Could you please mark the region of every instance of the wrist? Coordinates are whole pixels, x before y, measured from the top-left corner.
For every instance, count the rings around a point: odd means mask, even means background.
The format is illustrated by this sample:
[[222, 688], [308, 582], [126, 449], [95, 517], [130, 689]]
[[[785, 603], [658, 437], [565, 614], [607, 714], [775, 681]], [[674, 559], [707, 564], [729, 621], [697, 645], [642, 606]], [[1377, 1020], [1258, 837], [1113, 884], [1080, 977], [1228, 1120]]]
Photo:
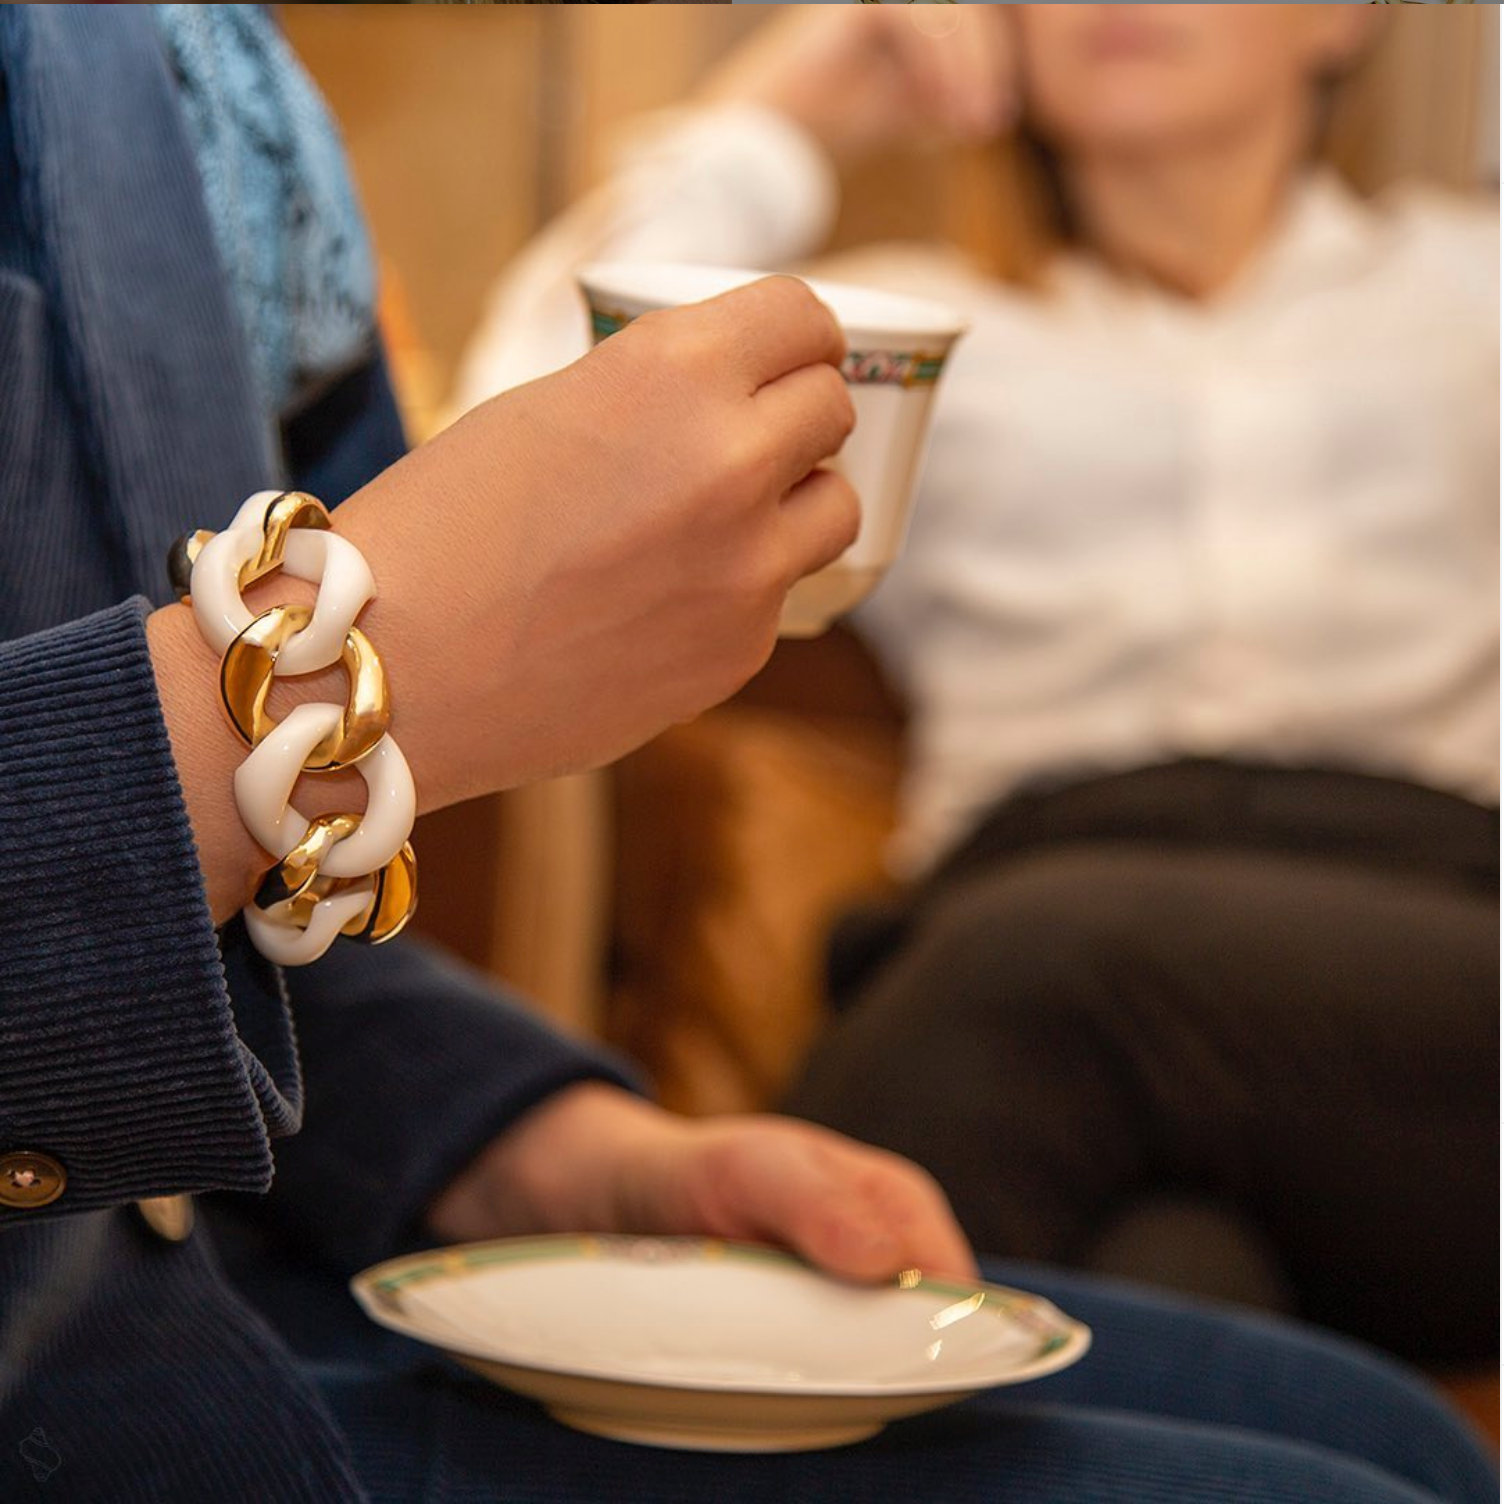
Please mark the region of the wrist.
[[[146, 625], [160, 699], [205, 880], [206, 894], [216, 926], [224, 923], [250, 901], [260, 880], [277, 859], [253, 840], [236, 811], [232, 790], [235, 771], [244, 760], [245, 748], [219, 706], [219, 658], [202, 638], [190, 607], [176, 603], [153, 612]], [[352, 769], [298, 780], [292, 799], [310, 818], [342, 810], [362, 812], [366, 797], [365, 781]], [[344, 697], [343, 674], [330, 669], [302, 680], [278, 680], [268, 701], [268, 710], [279, 719], [298, 704]], [[277, 591], [275, 582], [263, 581], [245, 592], [246, 603], [254, 613], [279, 603], [308, 603], [315, 592], [301, 581], [288, 581], [287, 591]]]
[[223, 924], [250, 900], [260, 875], [273, 860], [256, 845], [237, 816], [231, 793], [233, 774], [245, 751], [217, 704], [218, 658], [200, 636], [190, 607], [173, 604], [151, 613], [146, 628], [163, 716], [168, 731], [182, 793], [196, 843], [208, 901], [215, 925]]
[[584, 1081], [564, 1088], [522, 1115], [506, 1132], [491, 1142], [431, 1204], [426, 1222], [443, 1241], [463, 1241], [531, 1233], [578, 1231], [606, 1232], [647, 1229], [655, 1224], [649, 1187], [652, 1177], [642, 1170], [671, 1145], [677, 1121], [654, 1105], [606, 1082]]
[[[262, 878], [286, 856], [295, 831], [323, 845], [294, 848], [294, 861], [315, 864], [319, 875], [331, 848], [328, 830], [356, 843], [335, 853], [347, 867], [329, 861], [331, 879], [359, 877], [371, 852], [376, 898], [369, 900], [365, 934], [382, 938], [406, 921], [395, 921], [396, 891], [387, 895], [388, 907], [379, 911], [388, 843], [401, 840], [412, 819], [412, 785], [397, 745], [386, 734], [389, 723], [382, 663], [353, 620], [366, 615], [370, 575], [360, 554], [335, 536], [313, 558], [339, 561], [312, 565], [321, 572], [306, 579], [272, 565], [272, 573], [226, 589], [221, 573], [225, 568], [250, 570], [229, 532], [202, 546], [220, 550], [194, 565], [194, 599], [153, 612], [146, 625], [166, 723], [216, 925], [252, 901]], [[244, 646], [253, 640], [249, 627], [230, 641], [240, 621], [270, 623], [272, 632], [296, 616], [263, 616], [274, 607], [302, 610], [314, 634], [305, 644], [301, 632], [287, 646], [304, 645], [304, 661], [329, 665], [312, 671], [272, 677], [276, 646], [260, 662]], [[290, 947], [267, 929], [269, 943], [274, 940], [276, 956], [291, 965], [311, 959], [330, 941], [316, 938]], [[257, 912], [263, 930], [269, 922], [299, 935], [308, 917], [283, 918], [277, 907]], [[332, 616], [316, 615], [326, 585], [325, 567], [335, 567]], [[304, 744], [310, 728], [327, 724], [325, 713], [347, 707], [318, 744]], [[402, 881], [410, 914], [411, 850], [404, 846]], [[347, 883], [346, 911], [371, 884]], [[373, 787], [381, 795], [373, 824], [364, 819]], [[321, 707], [313, 721], [296, 713], [311, 702]], [[344, 663], [328, 661], [344, 635]], [[320, 816], [345, 815], [345, 822], [320, 824]], [[289, 742], [274, 728], [288, 721]], [[305, 548], [300, 569], [310, 568]]]

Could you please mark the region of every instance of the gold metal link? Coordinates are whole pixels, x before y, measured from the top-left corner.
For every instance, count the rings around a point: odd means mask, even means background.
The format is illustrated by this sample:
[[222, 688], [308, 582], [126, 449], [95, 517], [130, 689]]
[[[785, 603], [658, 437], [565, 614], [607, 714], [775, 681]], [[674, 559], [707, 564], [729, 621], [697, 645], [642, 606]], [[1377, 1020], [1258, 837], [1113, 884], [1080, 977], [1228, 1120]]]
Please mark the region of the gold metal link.
[[291, 491], [282, 493], [269, 504], [263, 520], [263, 544], [257, 555], [243, 566], [238, 575], [238, 584], [241, 589], [279, 568], [282, 564], [288, 532], [295, 526], [327, 531], [332, 526], [328, 511], [320, 501], [305, 493]]
[[[288, 605], [273, 607], [254, 619], [228, 647], [221, 664], [221, 699], [234, 728], [251, 747], [259, 744], [278, 724], [266, 710], [277, 654], [285, 643], [313, 619], [311, 607]], [[386, 733], [390, 723], [390, 704], [383, 666], [368, 638], [358, 628], [350, 627], [340, 659], [349, 677], [348, 701], [337, 726], [312, 749], [302, 765], [306, 771], [328, 771], [350, 766], [369, 753]]]
[[381, 944], [399, 934], [414, 914], [417, 904], [416, 857], [411, 843], [405, 843], [398, 854], [378, 871], [372, 905], [363, 919], [351, 920], [342, 929], [342, 933], [359, 942], [372, 945]]
[[191, 583], [192, 567], [204, 545], [216, 535], [211, 530], [200, 530], [180, 536], [171, 547], [168, 558], [168, 572], [169, 578], [181, 602], [186, 605], [191, 603]]
[[302, 839], [264, 878], [257, 892], [255, 901], [259, 907], [266, 908], [301, 896], [318, 876], [320, 864], [330, 850], [359, 826], [362, 816], [348, 813], [328, 813], [312, 818]]
[[[342, 927], [341, 933], [362, 943], [374, 945], [383, 943], [399, 934], [415, 912], [417, 901], [416, 859], [411, 843], [404, 843], [401, 851], [375, 874], [375, 885], [369, 905]], [[289, 902], [287, 920], [301, 930], [306, 928], [318, 903], [332, 894], [346, 889], [366, 878], [345, 879], [316, 876]]]

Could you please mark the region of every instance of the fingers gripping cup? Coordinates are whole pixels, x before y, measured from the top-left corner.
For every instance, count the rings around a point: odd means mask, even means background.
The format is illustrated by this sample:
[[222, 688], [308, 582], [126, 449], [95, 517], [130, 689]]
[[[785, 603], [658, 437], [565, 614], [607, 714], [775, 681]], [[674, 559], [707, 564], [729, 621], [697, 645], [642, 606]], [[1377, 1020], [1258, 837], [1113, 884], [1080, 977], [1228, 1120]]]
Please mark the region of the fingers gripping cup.
[[[859, 537], [835, 562], [796, 584], [787, 598], [780, 622], [781, 636], [814, 637], [873, 590], [902, 548], [938, 381], [951, 348], [967, 324], [952, 310], [929, 301], [805, 278], [809, 286], [834, 313], [849, 346], [842, 368], [856, 412], [856, 427], [831, 465], [846, 475], [861, 501]], [[701, 301], [768, 275], [752, 270], [682, 264], [625, 262], [590, 265], [576, 274], [589, 309], [593, 339], [597, 344], [645, 312]]]

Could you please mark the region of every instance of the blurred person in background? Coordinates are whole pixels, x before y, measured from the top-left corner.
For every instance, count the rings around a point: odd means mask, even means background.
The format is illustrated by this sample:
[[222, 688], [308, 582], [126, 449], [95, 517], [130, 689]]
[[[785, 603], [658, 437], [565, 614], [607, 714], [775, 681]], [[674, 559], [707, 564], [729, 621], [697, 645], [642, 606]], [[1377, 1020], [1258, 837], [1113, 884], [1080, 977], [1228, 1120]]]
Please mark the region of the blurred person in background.
[[461, 385], [462, 405], [571, 357], [586, 340], [568, 271], [588, 259], [668, 259], [779, 267], [815, 253], [835, 214], [836, 173], [916, 131], [949, 132], [962, 151], [990, 141], [990, 183], [1009, 240], [992, 266], [930, 247], [878, 247], [818, 269], [951, 302], [973, 319], [948, 368], [906, 553], [855, 620], [908, 700], [910, 748], [894, 861], [910, 884], [900, 902], [839, 927], [831, 966], [839, 1009], [788, 1101], [791, 1110], [910, 1154], [937, 1175], [978, 1245], [1293, 1310], [1422, 1360], [1457, 1362], [1494, 1356], [1498, 1294], [1497, 763], [1497, 208], [1421, 191], [1363, 201], [1319, 159], [1325, 118], [1375, 19], [1357, 6], [1038, 6], [953, 14], [939, 36], [899, 12], [812, 9], [768, 25], [680, 112], [640, 133], [616, 178], [549, 229], [499, 284]]

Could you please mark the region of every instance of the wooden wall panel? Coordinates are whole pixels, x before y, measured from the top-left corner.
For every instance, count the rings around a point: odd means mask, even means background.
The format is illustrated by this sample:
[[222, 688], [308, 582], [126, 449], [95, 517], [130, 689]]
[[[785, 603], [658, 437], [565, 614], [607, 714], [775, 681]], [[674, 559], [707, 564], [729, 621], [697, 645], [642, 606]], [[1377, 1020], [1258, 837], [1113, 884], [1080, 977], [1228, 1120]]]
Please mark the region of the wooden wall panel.
[[289, 37], [322, 89], [343, 129], [359, 187], [385, 265], [393, 275], [419, 345], [434, 362], [433, 380], [445, 389], [489, 281], [538, 224], [543, 33], [547, 12], [529, 7], [442, 7], [379, 5], [287, 5], [280, 10]]

